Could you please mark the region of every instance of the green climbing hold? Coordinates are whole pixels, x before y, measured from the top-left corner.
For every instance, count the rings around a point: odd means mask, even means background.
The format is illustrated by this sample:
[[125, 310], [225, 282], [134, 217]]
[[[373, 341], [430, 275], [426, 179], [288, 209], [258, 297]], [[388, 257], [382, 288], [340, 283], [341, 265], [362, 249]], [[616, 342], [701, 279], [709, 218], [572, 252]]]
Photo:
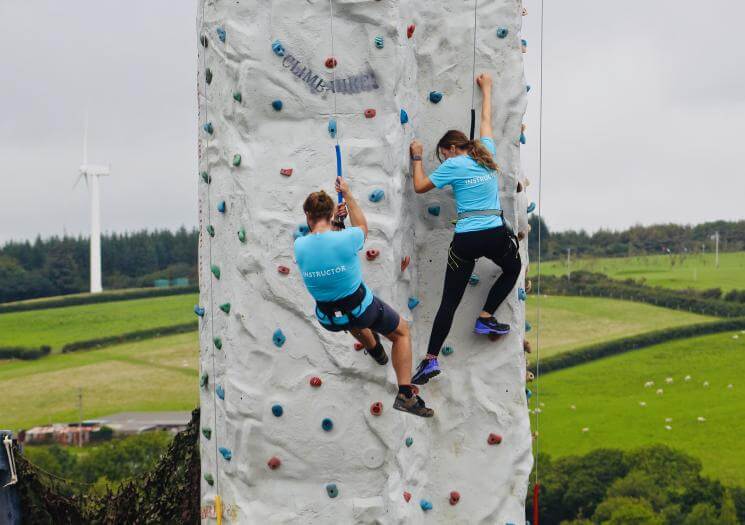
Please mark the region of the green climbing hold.
[[219, 307], [221, 310], [227, 314], [229, 314], [231, 309], [231, 304], [229, 303], [225, 303], [219, 306]]
[[208, 385], [209, 380], [209, 376], [206, 372], [201, 375], [200, 380], [200, 387], [205, 389]]
[[450, 346], [445, 346], [442, 350], [442, 354], [447, 356], [453, 354], [454, 350], [454, 348]]
[[241, 228], [238, 232], [238, 237], [241, 243], [245, 243], [246, 241], [246, 234], [245, 229]]
[[378, 49], [382, 49], [384, 46], [384, 40], [383, 36], [376, 36], [374, 40], [375, 45]]
[[411, 437], [407, 437], [405, 441], [405, 443], [407, 447], [411, 447], [413, 444], [413, 438]]
[[211, 265], [211, 271], [216, 278], [219, 279], [220, 279], [221, 273], [220, 268], [216, 265], [212, 264], [214, 265]]
[[237, 91], [233, 93], [233, 99], [238, 102], [242, 102], [242, 93]]
[[205, 481], [211, 486], [215, 485], [214, 484], [214, 480], [213, 476], [209, 473], [205, 473], [204, 476]]
[[201, 178], [205, 183], [210, 184], [212, 180], [210, 175], [205, 171], [204, 171], [200, 173]]
[[215, 230], [213, 226], [212, 225], [208, 225], [206, 229], [211, 238], [215, 236]]
[[211, 439], [211, 429], [208, 427], [203, 427], [202, 429], [202, 433], [207, 440]]
[[232, 165], [235, 167], [237, 167], [241, 165], [241, 155], [239, 154], [235, 154], [232, 161]]
[[200, 42], [204, 48], [207, 48], [208, 46], [208, 40], [206, 35], [201, 35], [200, 38]]
[[212, 78], [213, 76], [210, 68], [207, 68], [205, 72], [205, 79], [207, 84], [211, 84]]
[[525, 332], [530, 332], [532, 330], [532, 326], [527, 320], [525, 323]]
[[215, 337], [213, 340], [215, 346], [218, 350], [222, 349], [223, 344], [221, 338], [219, 337]]

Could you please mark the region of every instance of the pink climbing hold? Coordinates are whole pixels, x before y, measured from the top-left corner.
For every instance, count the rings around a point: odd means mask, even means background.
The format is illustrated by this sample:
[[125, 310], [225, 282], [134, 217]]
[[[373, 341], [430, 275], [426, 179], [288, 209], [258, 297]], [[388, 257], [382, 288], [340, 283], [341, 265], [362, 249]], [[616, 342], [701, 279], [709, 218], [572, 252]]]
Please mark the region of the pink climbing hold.
[[383, 404], [380, 402], [373, 402], [370, 408], [370, 411], [373, 416], [379, 416], [382, 414], [383, 408]]
[[413, 24], [412, 24], [408, 26], [407, 31], [407, 38], [411, 39], [414, 34], [416, 26]]
[[290, 273], [290, 268], [286, 266], [280, 265], [277, 269], [280, 274], [286, 275]]
[[354, 349], [357, 351], [361, 351], [364, 347], [363, 343], [357, 342], [354, 345]]
[[293, 169], [291, 168], [284, 168], [280, 169], [280, 174], [284, 176], [289, 177], [293, 174]]
[[365, 110], [364, 114], [366, 118], [371, 119], [375, 117], [376, 115], [376, 110], [372, 108], [370, 108]]
[[325, 67], [329, 69], [333, 69], [337, 66], [337, 62], [336, 58], [332, 57], [328, 57], [325, 62]]
[[320, 377], [314, 376], [312, 377], [311, 377], [309, 382], [311, 386], [317, 388], [321, 386], [322, 385], [322, 381]]
[[376, 249], [370, 249], [366, 251], [366, 257], [368, 261], [372, 261], [376, 259], [380, 254], [380, 251]]
[[450, 504], [454, 506], [455, 505], [459, 502], [460, 498], [460, 493], [457, 491], [451, 491], [450, 494], [449, 500]]
[[410, 263], [411, 259], [412, 258], [408, 255], [407, 255], [402, 258], [401, 263], [401, 270], [402, 272], [406, 270]]
[[279, 468], [281, 464], [281, 460], [275, 456], [273, 456], [268, 460], [267, 464], [270, 470], [275, 470]]
[[501, 443], [503, 438], [499, 435], [494, 433], [490, 433], [487, 440], [489, 445], [497, 445]]
[[408, 503], [411, 499], [412, 496], [410, 492], [404, 491], [403, 496], [406, 502]]

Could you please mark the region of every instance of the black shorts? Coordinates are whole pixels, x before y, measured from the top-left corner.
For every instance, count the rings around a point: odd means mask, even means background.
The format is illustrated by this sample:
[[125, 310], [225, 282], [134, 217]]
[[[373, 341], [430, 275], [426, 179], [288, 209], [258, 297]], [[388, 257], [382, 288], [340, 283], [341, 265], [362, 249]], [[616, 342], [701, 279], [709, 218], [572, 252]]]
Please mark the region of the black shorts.
[[319, 323], [327, 330], [333, 332], [347, 331], [351, 329], [361, 329], [368, 328], [377, 333], [385, 335], [389, 334], [397, 329], [400, 321], [400, 316], [393, 308], [376, 296], [374, 296], [372, 302], [364, 312], [358, 317], [351, 317], [350, 323], [342, 324], [334, 324], [330, 325]]

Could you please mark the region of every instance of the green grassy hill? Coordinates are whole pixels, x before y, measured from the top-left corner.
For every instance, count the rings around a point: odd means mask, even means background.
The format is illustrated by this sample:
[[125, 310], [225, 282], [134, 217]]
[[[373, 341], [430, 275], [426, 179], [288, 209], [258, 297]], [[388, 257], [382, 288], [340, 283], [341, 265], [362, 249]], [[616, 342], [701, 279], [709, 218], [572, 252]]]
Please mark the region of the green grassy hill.
[[101, 337], [113, 336], [135, 331], [185, 323], [196, 319], [192, 309], [198, 300], [196, 294], [180, 295], [57, 308], [0, 314], [0, 346], [16, 346], [37, 347], [41, 345], [49, 345], [57, 352], [64, 344]]
[[[720, 288], [724, 291], [735, 289], [745, 289], [745, 252], [720, 253], [720, 267], [716, 268], [713, 254], [663, 255], [617, 258], [577, 259], [572, 261], [571, 267], [572, 271], [585, 270], [605, 274], [614, 279], [643, 279], [650, 285], [681, 289], [691, 288], [698, 289]], [[542, 262], [541, 272], [547, 275], [564, 275], [567, 271], [566, 260]], [[533, 264], [530, 269], [534, 274], [537, 270], [537, 265]]]
[[[541, 356], [544, 357], [589, 344], [597, 343], [666, 328], [704, 322], [715, 318], [673, 310], [635, 302], [601, 298], [556, 296], [542, 296], [540, 300], [541, 316], [540, 334], [541, 338]], [[534, 328], [527, 336], [535, 349], [537, 333], [537, 309], [539, 298], [531, 294], [526, 302], [527, 316]]]
[[[663, 344], [544, 375], [538, 385], [538, 396], [534, 396], [531, 405], [542, 402], [539, 426], [541, 450], [555, 456], [581, 454], [600, 447], [629, 449], [647, 444], [662, 443], [678, 448], [701, 459], [705, 473], [729, 483], [745, 485], [745, 450], [741, 444], [745, 420], [745, 333], [725, 333]], [[654, 381], [654, 386], [644, 387], [647, 381]], [[666, 378], [672, 378], [673, 382], [668, 385]]]

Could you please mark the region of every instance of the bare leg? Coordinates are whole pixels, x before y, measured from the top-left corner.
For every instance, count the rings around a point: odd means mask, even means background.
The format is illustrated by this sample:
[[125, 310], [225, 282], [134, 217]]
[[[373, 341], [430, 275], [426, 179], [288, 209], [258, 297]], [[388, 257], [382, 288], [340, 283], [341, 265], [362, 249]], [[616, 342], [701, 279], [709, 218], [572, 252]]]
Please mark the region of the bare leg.
[[365, 349], [370, 350], [374, 349], [377, 343], [372, 332], [368, 327], [364, 329], [350, 329], [350, 333], [363, 345]]
[[393, 343], [392, 352], [392, 362], [396, 374], [398, 385], [411, 385], [412, 359], [410, 333], [408, 324], [404, 319], [400, 319], [398, 327], [392, 332], [384, 336]]

